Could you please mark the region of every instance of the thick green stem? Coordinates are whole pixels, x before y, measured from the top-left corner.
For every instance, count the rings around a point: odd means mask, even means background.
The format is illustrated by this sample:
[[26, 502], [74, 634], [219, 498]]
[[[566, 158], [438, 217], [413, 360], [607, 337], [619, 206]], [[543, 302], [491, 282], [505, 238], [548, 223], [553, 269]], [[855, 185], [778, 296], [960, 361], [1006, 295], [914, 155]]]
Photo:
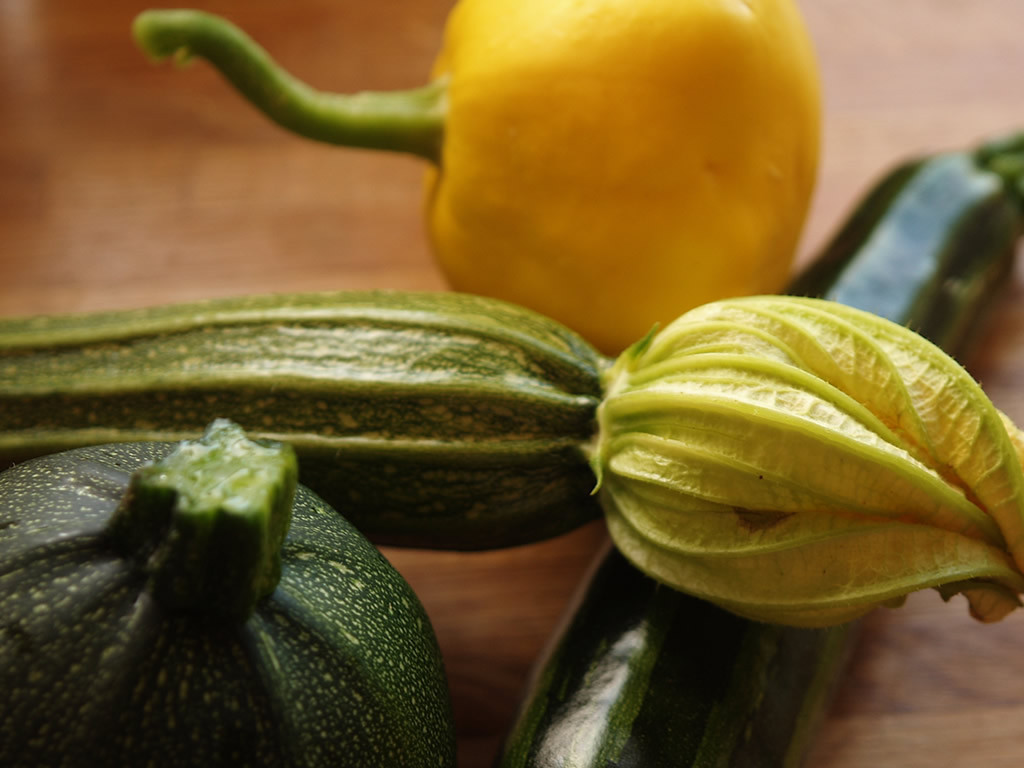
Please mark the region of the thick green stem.
[[109, 533], [117, 551], [136, 561], [147, 576], [149, 589], [166, 611], [194, 614], [225, 621], [245, 621], [259, 600], [274, 591], [281, 574], [280, 551], [289, 526], [298, 473], [295, 455], [289, 445], [251, 442], [237, 425], [223, 419], [212, 423], [200, 440], [183, 442], [169, 456], [134, 473], [129, 490], [110, 521]]
[[446, 84], [441, 80], [420, 88], [402, 91], [338, 94], [319, 91], [298, 80], [279, 66], [262, 47], [234, 25], [219, 16], [191, 10], [151, 10], [138, 15], [133, 24], [133, 34], [140, 48], [156, 61], [174, 55], [183, 60], [194, 55], [206, 59], [255, 106], [276, 123], [307, 138], [343, 146], [406, 152], [438, 163], [444, 126]]

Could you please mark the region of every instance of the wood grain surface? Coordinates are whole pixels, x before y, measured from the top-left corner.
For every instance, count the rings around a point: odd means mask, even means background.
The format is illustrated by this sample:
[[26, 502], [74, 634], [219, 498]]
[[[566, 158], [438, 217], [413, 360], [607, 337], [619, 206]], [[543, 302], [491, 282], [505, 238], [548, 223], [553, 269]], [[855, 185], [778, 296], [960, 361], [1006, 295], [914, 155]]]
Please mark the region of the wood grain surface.
[[[245, 106], [207, 66], [198, 63], [186, 72], [149, 64], [129, 40], [129, 22], [146, 4], [132, 0], [0, 0], [0, 315], [137, 306], [230, 294], [336, 288], [444, 289], [423, 237], [420, 213], [422, 164], [416, 159], [325, 147], [287, 135]], [[825, 93], [825, 144], [819, 183], [800, 258], [807, 259], [880, 171], [908, 154], [959, 146], [1024, 125], [1024, 3], [1014, 0], [806, 0], [801, 3], [818, 50]], [[879, 611], [867, 619], [867, 631], [808, 762], [814, 768], [963, 765], [998, 768], [1024, 765], [1024, 653], [1024, 611], [992, 627], [972, 622], [961, 599], [947, 605], [930, 593], [913, 596], [899, 611]], [[604, 535], [600, 523], [555, 541], [501, 552], [468, 554], [386, 551], [426, 604], [443, 647], [455, 702], [462, 768], [488, 766], [532, 665]], [[247, 0], [196, 2], [195, 6], [226, 14], [246, 28], [295, 73], [320, 87], [346, 91], [416, 86], [424, 82], [452, 0]], [[1018, 274], [970, 365], [999, 407], [1024, 422], [1024, 291]]]

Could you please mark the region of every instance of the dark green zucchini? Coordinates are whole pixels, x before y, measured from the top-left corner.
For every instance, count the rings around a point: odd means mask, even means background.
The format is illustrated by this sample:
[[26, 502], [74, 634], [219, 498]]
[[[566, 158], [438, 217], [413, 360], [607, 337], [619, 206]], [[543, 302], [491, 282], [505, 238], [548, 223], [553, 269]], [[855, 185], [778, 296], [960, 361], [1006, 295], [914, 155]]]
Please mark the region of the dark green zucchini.
[[[857, 637], [858, 622], [825, 629], [802, 629], [751, 622], [661, 585], [637, 571], [611, 547], [599, 557], [532, 678], [497, 761], [499, 768], [648, 768], [655, 766], [718, 768], [799, 766]], [[886, 175], [865, 197], [816, 260], [792, 282], [791, 293], [824, 297], [863, 308], [919, 330], [952, 354], [962, 353], [1012, 266], [1021, 224], [1021, 209], [1014, 186], [991, 168], [996, 153], [987, 148], [976, 155], [949, 154], [903, 165]]]
[[285, 768], [436, 768], [455, 765], [454, 730], [443, 664], [429, 619], [411, 588], [372, 545], [323, 501], [296, 482], [296, 459], [290, 447], [249, 441], [235, 424], [216, 422], [200, 440], [184, 444], [136, 443], [86, 447], [29, 460], [0, 474], [0, 764], [7, 768], [70, 768], [278, 766]]
[[977, 315], [989, 305], [991, 293], [1004, 283], [1013, 266], [1013, 255], [1022, 227], [1021, 201], [1016, 186], [1023, 170], [1012, 166], [1015, 157], [1024, 159], [1024, 149], [1016, 137], [986, 144], [974, 152], [953, 152], [910, 162], [893, 169], [866, 195], [818, 258], [789, 286], [791, 294], [819, 297], [858, 307], [908, 326], [954, 353], [962, 352], [978, 328]]
[[555, 536], [601, 515], [592, 493], [594, 478], [581, 448], [592, 437], [603, 359], [579, 337], [544, 317], [503, 302], [453, 293], [358, 292], [238, 298], [133, 311], [0, 319], [0, 463], [77, 446], [124, 441], [178, 440], [198, 434], [213, 418], [230, 418], [255, 436], [293, 444], [301, 461], [304, 481], [376, 543], [460, 549], [506, 546]]
[[501, 767], [582, 768], [669, 766], [756, 766], [760, 768], [795, 765], [807, 746], [856, 637], [856, 624], [820, 630], [796, 629], [747, 621], [705, 602], [655, 583], [632, 566], [612, 547], [600, 559], [581, 596], [570, 608], [572, 618], [535, 673], [522, 708], [497, 763]]

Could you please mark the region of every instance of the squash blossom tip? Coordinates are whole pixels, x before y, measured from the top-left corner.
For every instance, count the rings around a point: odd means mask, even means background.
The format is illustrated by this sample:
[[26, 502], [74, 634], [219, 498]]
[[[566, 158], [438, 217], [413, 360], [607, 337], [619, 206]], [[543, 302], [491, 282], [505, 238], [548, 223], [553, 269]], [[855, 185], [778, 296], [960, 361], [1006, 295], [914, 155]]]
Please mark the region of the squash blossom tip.
[[945, 597], [963, 593], [975, 618], [997, 621], [1019, 605], [1024, 586], [1024, 488], [1019, 433], [957, 362], [915, 332], [869, 313], [824, 300], [777, 296], [757, 296], [714, 302], [692, 310], [629, 352], [629, 363], [609, 368], [594, 454], [600, 465], [600, 497], [613, 539], [627, 557], [657, 579], [754, 619], [805, 626], [827, 625], [852, 619], [878, 605], [894, 605], [911, 592], [934, 587]]
[[602, 485], [603, 477], [603, 472], [602, 463], [599, 455], [595, 453], [589, 460], [590, 467], [595, 476], [595, 483], [590, 495], [595, 496], [599, 494]]

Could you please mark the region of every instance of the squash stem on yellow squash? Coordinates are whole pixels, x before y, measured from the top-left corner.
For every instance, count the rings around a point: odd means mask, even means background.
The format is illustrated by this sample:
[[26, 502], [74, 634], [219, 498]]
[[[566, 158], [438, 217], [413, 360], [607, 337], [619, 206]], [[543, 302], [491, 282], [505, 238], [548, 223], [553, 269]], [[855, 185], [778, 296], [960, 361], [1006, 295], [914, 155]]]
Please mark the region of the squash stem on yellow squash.
[[182, 62], [195, 55], [207, 59], [246, 98], [269, 118], [283, 127], [307, 138], [344, 146], [410, 153], [436, 163], [439, 158], [444, 122], [446, 82], [442, 79], [422, 87], [407, 90], [340, 94], [317, 90], [299, 80], [279, 66], [263, 48], [237, 27], [220, 17], [194, 10], [154, 10], [141, 13], [133, 23], [133, 36], [146, 54], [158, 60], [174, 55]]

